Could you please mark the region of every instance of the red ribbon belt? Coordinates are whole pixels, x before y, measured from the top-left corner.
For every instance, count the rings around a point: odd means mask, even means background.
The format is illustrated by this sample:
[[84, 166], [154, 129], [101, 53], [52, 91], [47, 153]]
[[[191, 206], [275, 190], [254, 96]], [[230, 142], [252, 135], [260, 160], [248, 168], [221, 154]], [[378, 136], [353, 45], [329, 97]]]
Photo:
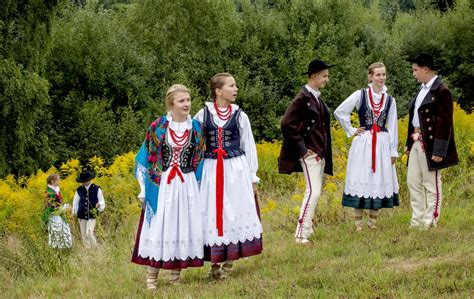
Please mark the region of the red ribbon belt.
[[220, 126], [218, 129], [218, 148], [212, 151], [212, 152], [217, 154], [216, 179], [216, 227], [218, 232], [218, 236], [223, 236], [223, 207], [224, 185], [224, 157], [228, 155], [222, 147], [222, 129]]
[[377, 121], [381, 113], [384, 101], [385, 95], [385, 93], [382, 93], [381, 99], [379, 103], [376, 104], [373, 99], [372, 90], [371, 86], [370, 88], [369, 86], [368, 92], [370, 103], [372, 109], [373, 117], [373, 124], [371, 129], [372, 135], [372, 170], [375, 174], [376, 168], [376, 149], [377, 137], [377, 133], [381, 131], [380, 127], [377, 125]]
[[[183, 181], [184, 183], [184, 178], [181, 171], [180, 172], [179, 163], [179, 156], [182, 148], [180, 147], [175, 147], [174, 149], [173, 147], [172, 167], [172, 168], [168, 177], [167, 183], [170, 184], [171, 182], [176, 176], [177, 174], [180, 178], [182, 183]], [[175, 139], [172, 140], [175, 141]]]
[[175, 146], [173, 146], [172, 167], [172, 168], [168, 177], [167, 183], [170, 184], [173, 179], [178, 175], [182, 181], [180, 182], [184, 182], [184, 178], [182, 173], [179, 168], [180, 153], [184, 145], [188, 142], [190, 134], [190, 129], [186, 130], [180, 137], [173, 129], [169, 128], [169, 135], [175, 144]]
[[180, 170], [178, 165], [174, 164], [176, 165], [173, 165], [170, 173], [168, 177], [167, 183], [170, 184], [173, 179], [178, 175], [182, 182], [184, 182], [184, 178]]
[[375, 174], [376, 168], [376, 149], [377, 137], [377, 133], [381, 131], [380, 127], [375, 123], [372, 126], [371, 133], [372, 131], [372, 170]]

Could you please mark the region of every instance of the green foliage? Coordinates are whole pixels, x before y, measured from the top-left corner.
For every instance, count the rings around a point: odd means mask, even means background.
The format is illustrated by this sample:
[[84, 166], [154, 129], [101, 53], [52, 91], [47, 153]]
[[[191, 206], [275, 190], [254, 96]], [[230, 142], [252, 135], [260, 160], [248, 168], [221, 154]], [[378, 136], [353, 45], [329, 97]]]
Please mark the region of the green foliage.
[[409, 66], [403, 62], [405, 57], [411, 57], [422, 51], [432, 53], [436, 58], [436, 62], [441, 66], [440, 73], [447, 81], [454, 92], [455, 99], [459, 102], [462, 108], [468, 111], [472, 110], [474, 91], [471, 83], [474, 79], [473, 67], [474, 55], [472, 42], [474, 38], [474, 19], [473, 10], [469, 6], [468, 1], [459, 1], [458, 5], [452, 10], [443, 14], [434, 10], [421, 10], [411, 14], [404, 14], [399, 16], [394, 23], [390, 39], [387, 44], [385, 55], [397, 64], [388, 68], [390, 73], [395, 72], [395, 90], [406, 91], [401, 96], [405, 102], [408, 96], [416, 93], [416, 84], [403, 80], [402, 76], [407, 76]]
[[[332, 110], [352, 92], [365, 86], [367, 81], [366, 68], [371, 62], [382, 61], [387, 65], [389, 91], [397, 98], [399, 116], [406, 115], [408, 102], [416, 93], [419, 84], [413, 79], [407, 58], [420, 51], [431, 51], [442, 68], [440, 73], [449, 84], [462, 108], [468, 111], [472, 109], [474, 70], [473, 34], [474, 15], [471, 0], [446, 1], [416, 0], [320, 0], [316, 1], [252, 0], [221, 1], [165, 0], [128, 1], [124, 0], [73, 1], [66, 5], [60, 0], [16, 2], [9, 0], [1, 3], [0, 39], [0, 55], [4, 78], [0, 79], [0, 99], [5, 116], [12, 117], [15, 121], [2, 120], [0, 149], [0, 175], [31, 173], [38, 168], [47, 169], [52, 163], [58, 165], [72, 157], [80, 157], [83, 162], [93, 155], [103, 156], [109, 164], [114, 155], [137, 149], [142, 141], [145, 129], [152, 119], [165, 113], [164, 94], [172, 83], [186, 84], [192, 90], [193, 106], [192, 113], [196, 113], [209, 98], [208, 81], [214, 74], [229, 70], [235, 77], [240, 90], [237, 102], [249, 116], [256, 139], [269, 141], [281, 138], [279, 126], [281, 116], [296, 93], [307, 81], [303, 74], [309, 61], [317, 57], [337, 66], [330, 71], [330, 83], [323, 91], [323, 97]], [[32, 118], [17, 120], [17, 115], [34, 114]], [[14, 152], [21, 156], [28, 152], [26, 160], [17, 160]], [[8, 84], [17, 86], [15, 90], [4, 88]], [[17, 102], [15, 112], [8, 106]]]
[[48, 128], [50, 124], [50, 116], [47, 108], [50, 101], [48, 94], [48, 82], [35, 73], [24, 69], [10, 59], [0, 60], [0, 106], [0, 176], [5, 176], [10, 173], [22, 175], [32, 173], [45, 165], [51, 165], [54, 157], [48, 138]]
[[87, 99], [98, 97], [106, 99], [110, 102], [114, 111], [119, 107], [130, 106], [134, 108], [143, 108], [150, 99], [150, 89], [147, 89], [147, 80], [150, 76], [153, 63], [153, 58], [142, 51], [134, 44], [121, 19], [126, 17], [122, 11], [95, 9], [92, 5], [81, 9], [70, 7], [63, 12], [63, 17], [56, 22], [52, 34], [54, 43], [48, 61], [48, 77], [52, 86], [51, 92], [55, 105], [61, 106], [62, 98], [72, 93], [76, 94], [77, 105], [76, 109], [80, 110], [83, 102]]
[[[73, 135], [76, 139], [70, 140], [77, 143], [77, 149], [81, 149], [80, 154], [81, 161], [86, 161], [88, 157], [99, 156], [103, 153], [108, 153], [103, 157], [107, 160], [111, 161], [111, 160], [117, 152], [115, 140], [116, 133], [113, 114], [107, 101], [101, 100], [92, 100], [84, 103], [79, 113], [79, 121]], [[107, 152], [103, 151], [107, 148]]]
[[446, 40], [446, 50], [443, 54], [443, 73], [447, 74], [451, 86], [456, 91], [455, 95], [458, 101], [463, 108], [469, 111], [473, 110], [474, 86], [472, 83], [474, 79], [474, 47], [472, 42], [474, 39], [474, 25], [473, 2], [467, 1], [458, 1], [458, 5], [454, 8], [452, 12], [444, 16], [449, 33], [445, 36]]
[[0, 114], [0, 176], [3, 177], [10, 173], [21, 175], [33, 173], [37, 168], [49, 166], [55, 159], [48, 133], [51, 124], [48, 106], [50, 102], [48, 93], [49, 83], [42, 76], [51, 40], [50, 35], [51, 26], [56, 10], [65, 1], [57, 0], [39, 1], [35, 0], [19, 1], [8, 0], [0, 2]]
[[0, 3], [0, 13], [1, 17], [0, 26], [0, 58], [11, 59], [22, 65], [27, 70], [35, 72], [41, 72], [46, 62], [46, 57], [50, 43], [50, 32], [52, 20], [57, 7], [61, 6], [66, 0], [49, 0], [45, 1], [33, 0], [18, 1], [12, 0], [5, 0]]
[[[122, 20], [125, 12], [120, 10], [106, 10], [91, 4], [81, 8], [70, 6], [63, 13], [63, 17], [56, 23], [52, 35], [54, 43], [48, 62], [48, 77], [52, 86], [50, 94], [53, 100], [52, 111], [54, 117], [60, 121], [56, 124], [53, 142], [59, 145], [60, 157], [59, 161], [64, 161], [71, 157], [80, 157], [83, 162], [95, 155], [102, 156], [110, 163], [115, 155], [137, 148], [144, 138], [135, 132], [142, 131], [146, 122], [154, 115], [149, 110], [153, 106], [152, 99], [154, 88], [148, 81], [153, 78], [152, 71], [155, 59], [138, 48], [127, 31]], [[145, 113], [138, 113], [142, 109]]]

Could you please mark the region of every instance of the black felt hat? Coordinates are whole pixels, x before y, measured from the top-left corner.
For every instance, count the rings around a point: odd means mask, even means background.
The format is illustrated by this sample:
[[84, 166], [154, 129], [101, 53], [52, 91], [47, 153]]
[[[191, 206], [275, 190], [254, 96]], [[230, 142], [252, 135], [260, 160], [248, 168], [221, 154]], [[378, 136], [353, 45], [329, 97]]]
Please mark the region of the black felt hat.
[[433, 56], [431, 54], [422, 52], [422, 53], [417, 54], [414, 58], [408, 58], [407, 61], [409, 62], [419, 64], [417, 65], [422, 66], [430, 68], [432, 70], [437, 70], [441, 67], [440, 66], [435, 64]]
[[324, 62], [323, 61], [318, 59], [315, 59], [311, 61], [308, 66], [308, 71], [302, 74], [303, 75], [310, 75], [314, 73], [316, 73], [320, 71], [334, 67], [336, 65], [328, 65]]
[[93, 179], [96, 175], [95, 173], [89, 170], [87, 170], [83, 172], [76, 178], [76, 182], [80, 183], [84, 183]]

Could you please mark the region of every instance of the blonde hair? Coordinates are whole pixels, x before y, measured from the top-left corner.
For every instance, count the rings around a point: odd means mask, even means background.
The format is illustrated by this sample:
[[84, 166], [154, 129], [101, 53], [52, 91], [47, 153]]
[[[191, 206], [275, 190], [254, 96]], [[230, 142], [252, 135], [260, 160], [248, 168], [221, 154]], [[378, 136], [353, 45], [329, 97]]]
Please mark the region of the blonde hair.
[[386, 66], [381, 62], [377, 62], [370, 64], [368, 67], [368, 80], [369, 84], [371, 82], [371, 78], [370, 78], [374, 73], [374, 69], [379, 68], [386, 68]]
[[222, 73], [220, 73], [213, 76], [210, 80], [210, 90], [212, 99], [214, 100], [216, 99], [216, 95], [215, 90], [217, 88], [223, 88], [221, 87], [225, 84], [224, 79], [229, 77], [233, 77], [230, 73], [226, 72]]
[[185, 92], [189, 94], [190, 94], [190, 90], [185, 86], [181, 84], [174, 84], [170, 87], [169, 87], [166, 93], [165, 102], [166, 107], [168, 111], [171, 110], [171, 109], [173, 105], [173, 101], [177, 92]]
[[51, 174], [48, 176], [46, 182], [47, 180], [47, 184], [51, 185], [54, 181], [59, 179], [61, 177], [57, 174], [53, 174], [55, 173]]

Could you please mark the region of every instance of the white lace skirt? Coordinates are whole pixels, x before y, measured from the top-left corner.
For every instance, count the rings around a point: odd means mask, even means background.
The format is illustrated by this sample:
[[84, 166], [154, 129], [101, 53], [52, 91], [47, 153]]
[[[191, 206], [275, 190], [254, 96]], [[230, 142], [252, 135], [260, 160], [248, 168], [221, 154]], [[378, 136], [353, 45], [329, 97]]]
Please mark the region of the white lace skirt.
[[349, 153], [346, 174], [346, 180], [344, 190], [344, 199], [348, 198], [371, 199], [382, 200], [397, 197], [397, 202], [399, 188], [395, 166], [391, 164], [391, 154], [389, 140], [389, 134], [386, 132], [379, 132], [377, 136], [376, 155], [376, 172], [372, 172], [372, 134], [367, 130], [364, 134], [354, 137]]
[[224, 189], [223, 212], [223, 236], [219, 237], [217, 233], [216, 222], [216, 173], [217, 159], [205, 159], [203, 169], [203, 173], [200, 192], [203, 201], [204, 215], [204, 239], [205, 245], [228, 245], [231, 243], [236, 244], [239, 242], [251, 241], [255, 238], [260, 238], [262, 233], [262, 226], [258, 216], [252, 186], [252, 181], [247, 159], [243, 156], [228, 159], [224, 159]]
[[[178, 175], [167, 185], [168, 176], [171, 170], [171, 166], [167, 171], [162, 174], [158, 198], [158, 202], [156, 214], [151, 218], [150, 226], [146, 220], [143, 221], [138, 250], [138, 256], [164, 262], [171, 260], [202, 259], [204, 255], [203, 248], [203, 228], [202, 207], [197, 182], [194, 173], [183, 173], [184, 182], [181, 181]], [[146, 213], [144, 219], [148, 219]]]

